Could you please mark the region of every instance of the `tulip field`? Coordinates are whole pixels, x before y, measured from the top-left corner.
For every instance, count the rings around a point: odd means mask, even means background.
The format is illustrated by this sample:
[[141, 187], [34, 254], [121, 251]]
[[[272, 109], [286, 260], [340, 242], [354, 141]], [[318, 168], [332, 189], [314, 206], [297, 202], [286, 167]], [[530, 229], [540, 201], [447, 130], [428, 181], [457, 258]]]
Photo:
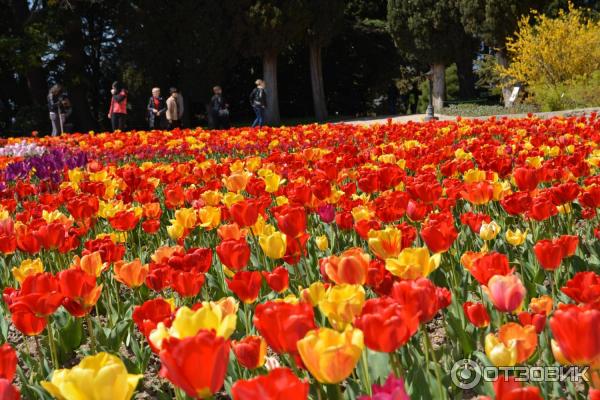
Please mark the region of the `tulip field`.
[[[590, 117], [465, 120], [362, 126], [335, 124], [220, 131], [197, 129], [77, 134], [56, 137], [0, 139], [0, 399], [122, 400], [133, 399], [285, 399], [403, 400], [408, 399], [600, 399], [600, 155], [600, 119], [594, 113]], [[548, 371], [573, 370], [577, 379], [556, 379]], [[481, 370], [501, 372], [490, 379]], [[542, 379], [527, 371], [546, 373]]]

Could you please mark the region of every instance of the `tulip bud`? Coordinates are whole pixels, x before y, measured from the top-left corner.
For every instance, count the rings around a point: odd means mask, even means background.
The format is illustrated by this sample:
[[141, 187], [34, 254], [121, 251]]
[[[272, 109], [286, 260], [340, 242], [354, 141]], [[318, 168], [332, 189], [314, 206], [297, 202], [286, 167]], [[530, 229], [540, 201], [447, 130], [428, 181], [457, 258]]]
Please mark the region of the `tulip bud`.
[[501, 229], [501, 228], [495, 221], [491, 221], [489, 224], [484, 222], [481, 226], [479, 234], [482, 239], [486, 241], [489, 241], [493, 239], [500, 233]]

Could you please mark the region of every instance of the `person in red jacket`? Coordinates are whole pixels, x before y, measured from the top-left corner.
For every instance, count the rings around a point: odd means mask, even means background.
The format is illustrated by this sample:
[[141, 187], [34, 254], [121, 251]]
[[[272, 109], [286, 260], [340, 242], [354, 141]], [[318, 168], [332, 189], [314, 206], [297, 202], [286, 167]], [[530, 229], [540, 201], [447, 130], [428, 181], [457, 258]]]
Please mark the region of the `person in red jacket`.
[[108, 117], [111, 121], [112, 129], [113, 131], [118, 130], [125, 130], [127, 111], [127, 91], [121, 85], [117, 80], [112, 84], [111, 93], [111, 102]]

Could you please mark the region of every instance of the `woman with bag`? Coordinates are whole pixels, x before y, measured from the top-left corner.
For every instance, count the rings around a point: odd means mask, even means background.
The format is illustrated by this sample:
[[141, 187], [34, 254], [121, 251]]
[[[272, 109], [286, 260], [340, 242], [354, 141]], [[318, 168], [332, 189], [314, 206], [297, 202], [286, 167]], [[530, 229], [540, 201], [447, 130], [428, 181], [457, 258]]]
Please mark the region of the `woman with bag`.
[[267, 98], [265, 88], [265, 83], [261, 78], [255, 81], [256, 87], [250, 94], [250, 102], [253, 109], [256, 115], [256, 118], [251, 127], [255, 127], [257, 126], [262, 127], [264, 124], [264, 118], [265, 112], [267, 105]]

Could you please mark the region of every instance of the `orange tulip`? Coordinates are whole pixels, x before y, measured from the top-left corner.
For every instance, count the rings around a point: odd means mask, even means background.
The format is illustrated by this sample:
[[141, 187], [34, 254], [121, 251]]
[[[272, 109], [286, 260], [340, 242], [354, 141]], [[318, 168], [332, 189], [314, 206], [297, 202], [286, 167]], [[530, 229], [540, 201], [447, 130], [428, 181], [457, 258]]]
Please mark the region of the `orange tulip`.
[[150, 267], [146, 263], [144, 266], [138, 258], [137, 258], [129, 263], [122, 260], [115, 263], [114, 268], [115, 276], [116, 280], [132, 288], [140, 287], [144, 283]]
[[339, 256], [331, 256], [320, 260], [320, 267], [331, 280], [337, 284], [358, 284], [363, 285], [366, 281], [370, 259], [369, 255], [365, 253], [359, 248], [352, 248], [345, 251]]

